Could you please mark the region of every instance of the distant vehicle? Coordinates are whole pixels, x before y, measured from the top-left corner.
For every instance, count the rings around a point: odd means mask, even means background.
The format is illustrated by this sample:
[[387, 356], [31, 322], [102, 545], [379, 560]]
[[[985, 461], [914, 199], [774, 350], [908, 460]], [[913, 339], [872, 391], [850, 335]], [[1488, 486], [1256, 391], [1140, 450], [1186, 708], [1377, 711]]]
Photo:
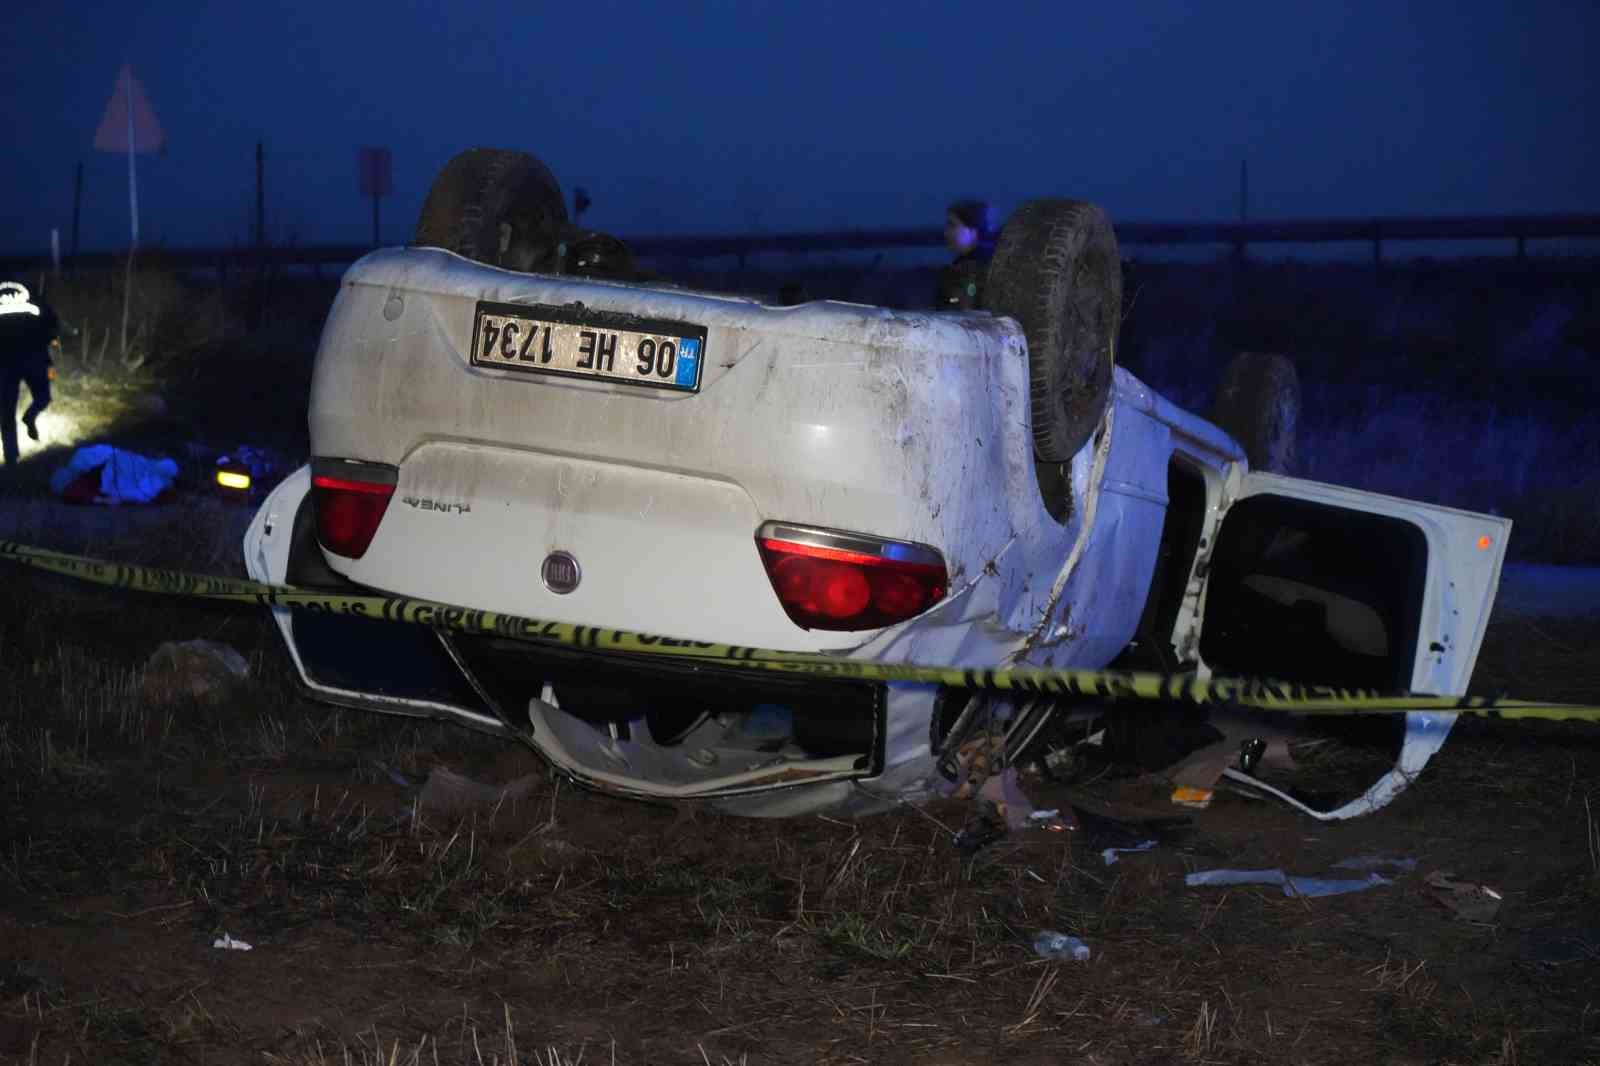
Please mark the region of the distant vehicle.
[[[1265, 472], [1292, 455], [1295, 398], [1282, 360], [1248, 355], [1231, 367], [1218, 411], [1228, 430], [1177, 408], [1113, 363], [1121, 306], [1118, 248], [1106, 215], [1081, 201], [1031, 201], [1002, 230], [989, 273], [987, 312], [922, 313], [831, 301], [795, 305], [589, 275], [568, 258], [561, 274], [525, 271], [566, 256], [564, 199], [545, 166], [526, 154], [478, 150], [454, 158], [429, 194], [414, 247], [374, 251], [347, 271], [323, 332], [309, 403], [312, 462], [279, 484], [259, 509], [243, 544], [252, 578], [314, 588], [371, 590], [584, 625], [873, 660], [963, 666], [1126, 667], [1452, 694], [1465, 692], [1495, 594], [1509, 521]], [[709, 799], [736, 813], [862, 812], [929, 795], [945, 758], [989, 697], [920, 684], [845, 684], [527, 643], [278, 609], [275, 617], [306, 687], [326, 702], [448, 720], [524, 741], [577, 783], [634, 797]], [[1040, 722], [1039, 707], [1016, 707], [1014, 721]]]

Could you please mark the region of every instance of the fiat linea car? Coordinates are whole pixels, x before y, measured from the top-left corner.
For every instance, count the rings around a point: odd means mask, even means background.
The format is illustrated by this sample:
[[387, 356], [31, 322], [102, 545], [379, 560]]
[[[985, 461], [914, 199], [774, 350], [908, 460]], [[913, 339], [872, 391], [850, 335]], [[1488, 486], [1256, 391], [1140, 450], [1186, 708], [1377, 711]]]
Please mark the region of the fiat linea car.
[[[473, 149], [450, 161], [428, 195], [413, 246], [375, 251], [348, 269], [323, 329], [308, 406], [313, 460], [279, 485], [258, 509], [243, 546], [252, 578], [311, 588], [397, 595], [586, 626], [895, 663], [1135, 668], [1449, 694], [1465, 692], [1496, 589], [1509, 522], [1282, 475], [1295, 415], [1278, 361], [1252, 356], [1230, 368], [1226, 428], [1179, 409], [1114, 363], [1122, 293], [1116, 240], [1105, 214], [1088, 203], [1050, 199], [1023, 204], [1002, 230], [989, 271], [985, 312], [923, 313], [837, 302], [797, 304], [686, 289], [642, 276], [621, 245], [570, 226], [557, 182], [533, 156]], [[524, 741], [577, 783], [635, 797], [709, 800], [738, 813], [862, 812], [930, 795], [953, 743], [992, 710], [1032, 734], [1047, 707], [921, 684], [844, 682], [279, 609], [274, 614], [304, 686], [328, 703], [448, 720]], [[1444, 738], [1448, 716], [1411, 715], [1400, 764], [1374, 795], [1394, 792]]]

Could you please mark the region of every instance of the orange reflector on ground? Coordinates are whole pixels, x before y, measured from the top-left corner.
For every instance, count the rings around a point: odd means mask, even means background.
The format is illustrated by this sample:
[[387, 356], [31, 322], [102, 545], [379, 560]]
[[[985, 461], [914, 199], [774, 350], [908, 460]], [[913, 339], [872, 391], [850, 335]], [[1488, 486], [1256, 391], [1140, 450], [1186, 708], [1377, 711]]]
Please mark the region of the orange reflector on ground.
[[251, 486], [251, 478], [247, 473], [225, 469], [219, 469], [216, 474], [216, 480], [218, 485], [224, 488], [240, 490], [248, 490]]

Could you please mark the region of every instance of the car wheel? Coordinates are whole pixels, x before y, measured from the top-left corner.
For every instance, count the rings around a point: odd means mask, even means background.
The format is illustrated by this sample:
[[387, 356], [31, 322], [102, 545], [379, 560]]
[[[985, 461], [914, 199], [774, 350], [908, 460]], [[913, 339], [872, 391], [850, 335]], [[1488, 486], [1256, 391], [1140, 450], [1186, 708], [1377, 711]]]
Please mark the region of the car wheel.
[[1116, 238], [1107, 214], [1094, 204], [1068, 200], [1035, 200], [1022, 204], [1005, 224], [997, 243], [986, 281], [985, 308], [1018, 321], [1027, 340], [1031, 383], [1032, 432], [1036, 457], [1042, 463], [1065, 463], [1072, 458], [1098, 428], [1109, 398], [1121, 311], [1121, 263]]
[[530, 154], [498, 149], [469, 149], [451, 159], [436, 178], [425, 201], [415, 232], [416, 245], [444, 248], [478, 262], [525, 272], [548, 257], [569, 217], [558, 182], [547, 166]]
[[1282, 355], [1260, 353], [1241, 353], [1226, 366], [1217, 394], [1211, 420], [1243, 446], [1251, 469], [1278, 474], [1291, 474], [1297, 462], [1297, 435], [1300, 407], [1300, 386], [1294, 364]]

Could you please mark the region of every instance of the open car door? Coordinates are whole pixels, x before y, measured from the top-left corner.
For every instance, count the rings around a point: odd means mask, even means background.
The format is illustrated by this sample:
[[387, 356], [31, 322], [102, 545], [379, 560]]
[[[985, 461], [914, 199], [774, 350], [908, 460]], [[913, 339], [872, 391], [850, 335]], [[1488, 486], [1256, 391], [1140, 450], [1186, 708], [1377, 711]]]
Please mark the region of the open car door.
[[[1210, 673], [1344, 687], [1450, 695], [1465, 694], [1497, 589], [1511, 524], [1507, 519], [1289, 477], [1249, 471], [1241, 476], [1207, 561], [1200, 624], [1199, 656]], [[1442, 744], [1455, 718], [1447, 712], [1408, 713], [1405, 736], [1397, 767], [1360, 798], [1333, 811], [1319, 813], [1235, 770], [1227, 776], [1274, 794], [1312, 815], [1332, 821], [1376, 810], [1398, 794]]]

